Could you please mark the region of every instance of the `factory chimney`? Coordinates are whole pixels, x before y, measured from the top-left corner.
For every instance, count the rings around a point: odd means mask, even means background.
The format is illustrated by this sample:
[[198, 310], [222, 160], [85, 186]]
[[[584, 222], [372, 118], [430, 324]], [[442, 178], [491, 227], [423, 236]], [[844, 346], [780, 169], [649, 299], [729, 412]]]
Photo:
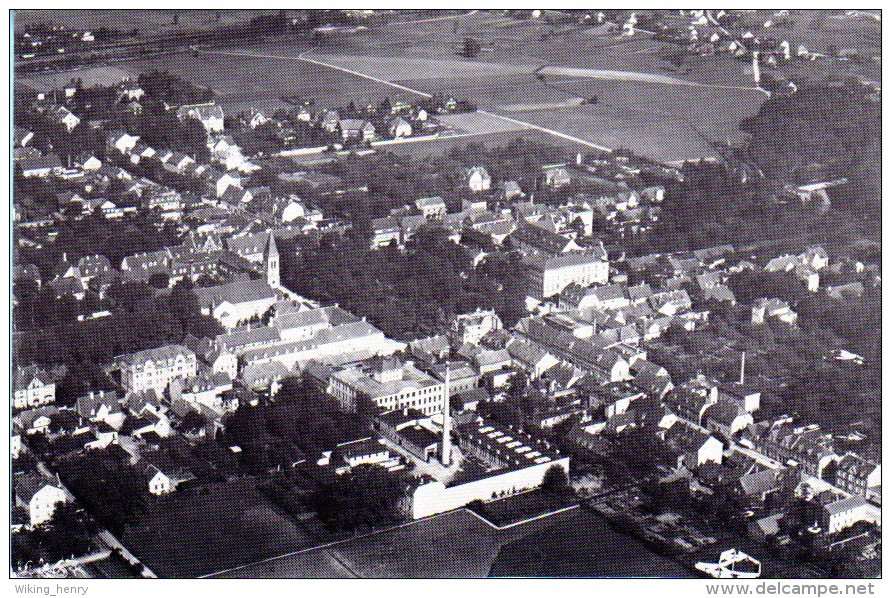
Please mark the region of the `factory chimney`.
[[450, 366], [447, 358], [445, 363], [444, 392], [444, 401], [442, 413], [443, 415], [443, 426], [442, 449], [441, 460], [442, 464], [446, 466], [450, 465], [451, 459], [451, 431], [450, 408]]

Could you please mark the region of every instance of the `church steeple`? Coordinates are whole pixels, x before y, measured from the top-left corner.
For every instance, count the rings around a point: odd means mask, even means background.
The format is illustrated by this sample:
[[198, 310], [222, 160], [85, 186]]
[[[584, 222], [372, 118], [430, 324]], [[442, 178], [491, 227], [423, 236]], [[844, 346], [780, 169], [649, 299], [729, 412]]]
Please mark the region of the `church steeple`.
[[269, 234], [267, 245], [264, 251], [264, 262], [266, 270], [266, 278], [268, 283], [271, 287], [276, 288], [280, 286], [280, 256], [275, 239], [274, 235], [271, 231]]

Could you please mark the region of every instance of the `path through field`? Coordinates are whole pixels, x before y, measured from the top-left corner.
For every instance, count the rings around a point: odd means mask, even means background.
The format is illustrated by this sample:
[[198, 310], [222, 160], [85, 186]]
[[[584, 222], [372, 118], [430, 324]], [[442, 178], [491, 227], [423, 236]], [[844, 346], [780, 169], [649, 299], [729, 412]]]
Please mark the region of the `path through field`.
[[[357, 71], [307, 57], [314, 50], [309, 50], [296, 56], [282, 56], [257, 53], [198, 49], [197, 53], [262, 58], [276, 58], [286, 60], [297, 60], [331, 68], [386, 85], [424, 97], [429, 98], [433, 95]], [[610, 149], [595, 143], [555, 130], [483, 110], [477, 110], [478, 114], [484, 115], [492, 119], [501, 120], [523, 128], [538, 130], [560, 138], [603, 151]]]

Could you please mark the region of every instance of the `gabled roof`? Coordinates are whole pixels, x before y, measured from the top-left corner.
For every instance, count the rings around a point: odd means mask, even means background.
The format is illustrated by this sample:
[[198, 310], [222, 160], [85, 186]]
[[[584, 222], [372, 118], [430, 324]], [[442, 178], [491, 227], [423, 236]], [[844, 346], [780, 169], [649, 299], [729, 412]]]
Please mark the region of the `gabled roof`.
[[17, 367], [14, 375], [13, 384], [13, 391], [25, 390], [31, 382], [36, 379], [44, 386], [53, 383], [53, 381], [49, 374], [35, 365], [31, 365], [23, 368]]
[[264, 299], [274, 299], [277, 295], [276, 291], [264, 280], [259, 279], [255, 280], [244, 280], [211, 287], [203, 287], [195, 288], [194, 292], [198, 297], [200, 305], [205, 308], [218, 305], [224, 302], [228, 302], [235, 305]]
[[830, 516], [843, 513], [866, 506], [868, 503], [862, 496], [856, 495], [852, 495], [850, 496], [824, 505], [823, 508]]
[[28, 504], [35, 494], [45, 487], [50, 486], [56, 487], [48, 480], [42, 476], [36, 473], [29, 473], [18, 477], [14, 480], [15, 486], [15, 495]]
[[59, 156], [55, 154], [51, 154], [49, 155], [23, 158], [18, 163], [23, 171], [39, 170], [46, 169], [61, 169], [63, 165]]

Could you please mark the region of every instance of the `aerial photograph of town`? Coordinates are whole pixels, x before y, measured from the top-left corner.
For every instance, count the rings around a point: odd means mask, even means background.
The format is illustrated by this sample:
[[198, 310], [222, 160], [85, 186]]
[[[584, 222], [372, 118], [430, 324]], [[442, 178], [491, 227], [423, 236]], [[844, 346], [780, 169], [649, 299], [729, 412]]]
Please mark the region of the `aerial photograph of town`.
[[691, 595], [748, 593], [870, 595], [881, 585], [882, 337], [882, 11], [877, 9], [640, 9], [302, 8], [294, 4], [281, 8], [12, 9], [9, 15], [10, 590], [16, 594], [119, 596], [134, 585], [93, 586], [99, 580], [230, 578], [582, 578], [594, 597], [601, 583], [673, 579]]

